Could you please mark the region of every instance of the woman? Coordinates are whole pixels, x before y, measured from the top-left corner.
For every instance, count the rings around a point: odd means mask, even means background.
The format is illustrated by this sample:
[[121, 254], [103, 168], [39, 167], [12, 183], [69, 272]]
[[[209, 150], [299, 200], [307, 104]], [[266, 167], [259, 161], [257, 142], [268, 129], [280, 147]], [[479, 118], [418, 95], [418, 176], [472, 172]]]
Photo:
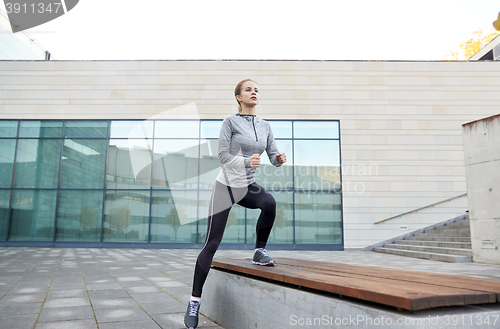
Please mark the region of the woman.
[[253, 80], [247, 79], [239, 82], [235, 89], [235, 95], [239, 108], [239, 113], [227, 116], [223, 121], [219, 137], [219, 158], [223, 166], [216, 180], [209, 206], [208, 228], [206, 241], [197, 259], [194, 276], [192, 294], [184, 320], [186, 328], [196, 328], [198, 324], [198, 314], [201, 300], [202, 288], [208, 274], [213, 257], [221, 241], [231, 207], [236, 203], [244, 207], [252, 209], [262, 209], [256, 227], [256, 240], [255, 251], [252, 262], [257, 265], [273, 266], [275, 262], [267, 253], [265, 248], [276, 214], [276, 202], [270, 193], [262, 187], [255, 183], [255, 172], [260, 164], [260, 156], [265, 150], [272, 164], [278, 167], [286, 162], [286, 155], [278, 151], [269, 123], [258, 118], [255, 114], [255, 108], [258, 103], [259, 95], [257, 84]]

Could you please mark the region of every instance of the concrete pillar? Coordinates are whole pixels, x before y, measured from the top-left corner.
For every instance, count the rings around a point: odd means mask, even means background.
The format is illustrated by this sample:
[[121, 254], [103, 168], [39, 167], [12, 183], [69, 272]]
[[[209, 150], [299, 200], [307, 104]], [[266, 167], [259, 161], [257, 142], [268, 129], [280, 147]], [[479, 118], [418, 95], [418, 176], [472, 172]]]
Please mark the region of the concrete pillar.
[[468, 123], [463, 125], [463, 134], [465, 158], [467, 188], [472, 242], [473, 262], [500, 264], [500, 143], [500, 114]]

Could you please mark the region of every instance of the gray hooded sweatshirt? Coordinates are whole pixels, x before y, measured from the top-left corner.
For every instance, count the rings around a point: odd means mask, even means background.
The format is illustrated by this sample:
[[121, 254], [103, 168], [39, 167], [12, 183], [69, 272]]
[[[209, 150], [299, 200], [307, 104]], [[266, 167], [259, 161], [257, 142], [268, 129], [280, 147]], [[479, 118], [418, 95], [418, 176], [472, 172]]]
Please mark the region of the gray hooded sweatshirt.
[[232, 187], [243, 188], [255, 182], [255, 175], [256, 169], [249, 166], [249, 158], [254, 154], [262, 154], [265, 150], [268, 155], [270, 161], [274, 166], [278, 167], [282, 165], [275, 157], [279, 153], [269, 123], [261, 119], [254, 115], [245, 115], [238, 113], [226, 117], [222, 124], [219, 137], [219, 151], [218, 156], [222, 164], [222, 167], [216, 180], [224, 184]]

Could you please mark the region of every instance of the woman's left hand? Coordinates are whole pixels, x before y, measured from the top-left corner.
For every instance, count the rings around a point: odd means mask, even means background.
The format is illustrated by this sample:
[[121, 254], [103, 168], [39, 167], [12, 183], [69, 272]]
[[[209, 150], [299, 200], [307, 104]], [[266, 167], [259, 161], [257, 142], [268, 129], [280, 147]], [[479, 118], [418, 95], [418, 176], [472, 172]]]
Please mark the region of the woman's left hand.
[[287, 160], [286, 161], [286, 156], [284, 152], [276, 154], [276, 158], [278, 162], [282, 164], [286, 162]]

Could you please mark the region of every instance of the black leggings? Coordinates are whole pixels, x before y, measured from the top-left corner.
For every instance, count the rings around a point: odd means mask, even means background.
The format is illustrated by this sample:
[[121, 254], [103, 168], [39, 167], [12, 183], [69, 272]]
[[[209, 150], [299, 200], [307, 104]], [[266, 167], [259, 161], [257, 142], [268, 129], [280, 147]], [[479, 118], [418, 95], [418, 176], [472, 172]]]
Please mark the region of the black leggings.
[[207, 236], [204, 246], [197, 258], [194, 275], [192, 296], [197, 297], [201, 297], [203, 287], [209, 271], [213, 257], [219, 246], [222, 239], [228, 216], [232, 206], [236, 203], [244, 207], [252, 209], [261, 209], [261, 213], [258, 219], [256, 227], [256, 243], [255, 248], [265, 248], [269, 236], [276, 216], [276, 203], [274, 198], [269, 192], [259, 185], [254, 182], [245, 188], [232, 188], [216, 181], [210, 202], [209, 210]]

